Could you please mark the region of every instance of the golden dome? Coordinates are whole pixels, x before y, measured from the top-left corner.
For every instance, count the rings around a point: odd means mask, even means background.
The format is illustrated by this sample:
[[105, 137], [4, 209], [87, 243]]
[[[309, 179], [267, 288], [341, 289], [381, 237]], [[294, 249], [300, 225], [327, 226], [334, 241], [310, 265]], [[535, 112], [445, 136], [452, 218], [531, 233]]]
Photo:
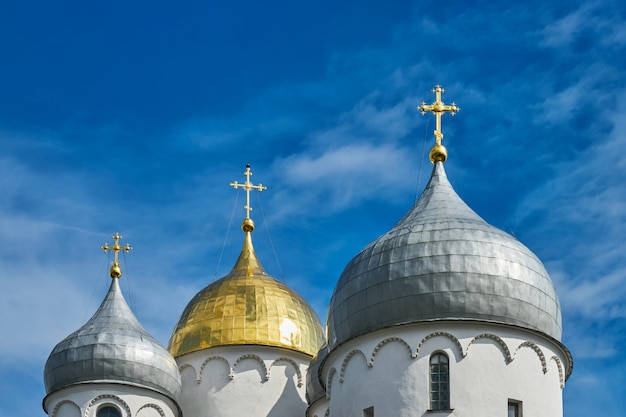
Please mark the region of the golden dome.
[[241, 253], [235, 265], [229, 274], [201, 290], [189, 303], [183, 312], [173, 332], [169, 342], [169, 351], [175, 357], [211, 347], [227, 345], [262, 345], [291, 349], [312, 356], [316, 354], [323, 342], [323, 329], [315, 312], [305, 300], [286, 285], [267, 274], [255, 254], [251, 238], [252, 228], [245, 229], [245, 239]]

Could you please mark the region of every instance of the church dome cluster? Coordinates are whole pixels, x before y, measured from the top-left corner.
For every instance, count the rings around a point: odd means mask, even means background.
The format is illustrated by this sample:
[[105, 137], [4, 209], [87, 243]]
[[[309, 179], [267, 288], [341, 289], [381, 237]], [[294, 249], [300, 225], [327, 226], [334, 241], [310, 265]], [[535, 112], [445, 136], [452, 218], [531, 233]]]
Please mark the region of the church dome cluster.
[[365, 247], [346, 265], [335, 287], [328, 310], [326, 334], [313, 308], [295, 291], [266, 273], [251, 244], [254, 223], [250, 217], [250, 190], [266, 190], [262, 184], [252, 185], [250, 166], [245, 167], [246, 182], [229, 184], [246, 191], [243, 247], [230, 273], [199, 291], [184, 308], [165, 349], [142, 327], [125, 301], [118, 283], [122, 273], [117, 254], [133, 248], [120, 246], [117, 232], [114, 245], [101, 247], [116, 254], [110, 272], [112, 283], [103, 303], [87, 323], [55, 346], [43, 370], [46, 389], [44, 408], [51, 417], [145, 415], [168, 417], [227, 417], [252, 414], [267, 417], [365, 415], [413, 415], [425, 415], [431, 412], [498, 415], [507, 403], [509, 415], [521, 416], [522, 398], [526, 400], [524, 412], [535, 415], [563, 415], [561, 390], [573, 367], [571, 355], [562, 343], [561, 311], [556, 290], [541, 260], [517, 239], [482, 220], [454, 191], [443, 168], [448, 152], [442, 144], [441, 115], [461, 110], [455, 104], [445, 105], [441, 100], [442, 87], [435, 87], [436, 100], [432, 105], [420, 104], [418, 110], [436, 114], [435, 144], [430, 153], [433, 170], [428, 184], [417, 202], [393, 228]]

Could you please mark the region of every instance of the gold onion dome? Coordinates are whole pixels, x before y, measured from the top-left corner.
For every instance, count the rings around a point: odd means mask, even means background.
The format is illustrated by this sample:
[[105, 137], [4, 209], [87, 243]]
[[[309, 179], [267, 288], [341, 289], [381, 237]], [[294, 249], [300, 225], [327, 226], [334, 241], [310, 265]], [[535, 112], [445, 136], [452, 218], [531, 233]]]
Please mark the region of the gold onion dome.
[[[175, 357], [196, 351], [218, 346], [237, 345], [256, 345], [278, 347], [294, 350], [312, 356], [316, 354], [323, 342], [323, 331], [320, 321], [311, 306], [299, 295], [286, 285], [267, 274], [256, 255], [253, 247], [251, 235], [255, 225], [248, 215], [241, 225], [245, 235], [243, 246], [239, 257], [230, 273], [209, 285], [196, 294], [186, 307], [176, 325], [169, 342], [169, 351]], [[236, 184], [249, 191], [245, 184]], [[247, 208], [249, 214], [249, 198]]]
[[295, 350], [311, 356], [315, 355], [323, 341], [323, 330], [315, 312], [305, 300], [286, 285], [267, 274], [254, 252], [250, 232], [245, 232], [244, 244], [240, 255], [235, 265], [229, 274], [201, 290], [189, 303], [183, 312], [174, 330], [169, 343], [169, 351], [175, 358], [188, 353], [212, 347], [226, 345], [259, 345], [279, 347]]

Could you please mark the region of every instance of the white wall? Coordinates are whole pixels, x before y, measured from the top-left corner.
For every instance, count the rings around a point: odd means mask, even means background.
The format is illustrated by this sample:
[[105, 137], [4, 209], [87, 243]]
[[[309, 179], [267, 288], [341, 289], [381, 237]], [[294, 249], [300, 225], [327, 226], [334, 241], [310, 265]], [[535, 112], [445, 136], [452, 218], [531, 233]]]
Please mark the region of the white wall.
[[127, 385], [98, 383], [99, 384], [78, 384], [58, 391], [45, 398], [45, 407], [50, 417], [95, 417], [99, 407], [110, 405], [118, 408], [123, 417], [179, 417], [178, 409], [170, 399], [151, 390]]
[[[508, 399], [523, 401], [524, 416], [562, 417], [562, 391], [568, 358], [557, 343], [537, 334], [513, 327], [470, 322], [438, 322], [412, 324], [382, 330], [348, 341], [331, 352], [322, 372], [326, 387], [331, 417], [362, 417], [364, 409], [374, 406], [374, 416], [418, 417], [423, 416], [506, 416]], [[429, 383], [429, 356], [436, 351], [444, 351], [450, 359], [450, 405], [453, 412], [430, 412]], [[309, 409], [309, 416], [318, 415], [323, 409], [323, 401]]]
[[181, 372], [182, 384], [182, 393], [180, 402], [184, 417], [231, 417], [235, 416], [284, 417], [304, 417], [306, 409], [305, 391], [306, 373], [311, 358], [306, 355], [286, 349], [260, 346], [220, 346], [186, 354], [176, 359]]

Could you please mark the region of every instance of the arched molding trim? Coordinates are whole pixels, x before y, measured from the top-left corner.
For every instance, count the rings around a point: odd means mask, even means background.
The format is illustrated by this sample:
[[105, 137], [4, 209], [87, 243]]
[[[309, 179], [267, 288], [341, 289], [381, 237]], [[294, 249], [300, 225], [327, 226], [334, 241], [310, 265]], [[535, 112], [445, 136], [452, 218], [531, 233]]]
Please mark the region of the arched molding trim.
[[558, 371], [559, 374], [560, 388], [563, 389], [565, 383], [563, 366], [561, 361], [560, 360], [557, 356], [552, 356], [549, 361], [554, 361], [556, 364]]
[[228, 377], [232, 380], [234, 375], [234, 369], [230, 367], [228, 360], [221, 356], [212, 356], [203, 361], [202, 366], [201, 364], [199, 375], [196, 381], [199, 385], [201, 383], [206, 365], [211, 361], [216, 360], [225, 363]]
[[345, 373], [346, 368], [351, 358], [358, 354], [363, 358], [367, 367], [372, 367], [372, 364], [369, 363], [366, 356], [365, 355], [362, 351], [358, 349], [354, 349], [347, 354], [343, 361], [340, 372], [339, 378], [339, 382], [343, 384]]
[[427, 335], [421, 340], [417, 348], [413, 357], [417, 357], [421, 349], [426, 342], [431, 339], [437, 337], [445, 337], [451, 340], [454, 345], [458, 351], [458, 361], [467, 355], [464, 352], [462, 346], [459, 340], [455, 336], [450, 333], [446, 332], [438, 331], [439, 332], [434, 332]]
[[94, 404], [99, 405], [100, 403], [104, 403], [108, 401], [122, 408], [125, 412], [127, 417], [131, 417], [131, 412], [130, 408], [126, 402], [119, 397], [115, 395], [109, 394], [103, 394], [95, 397], [89, 402], [85, 410], [84, 417], [90, 417], [91, 409]]
[[547, 369], [547, 365], [545, 356], [539, 346], [534, 343], [530, 341], [525, 341], [518, 346], [515, 352], [515, 356], [517, 356], [517, 353], [521, 348], [526, 347], [531, 348], [537, 355], [541, 363], [543, 373], [546, 374], [548, 370]]
[[51, 417], [56, 417], [57, 414], [61, 406], [65, 404], [70, 404], [74, 406], [78, 409], [78, 415], [82, 414], [81, 413], [81, 410], [79, 405], [74, 402], [70, 400], [65, 399], [60, 401], [54, 406], [54, 407], [50, 416]]
[[234, 379], [237, 365], [242, 361], [246, 359], [252, 359], [259, 363], [262, 369], [261, 378], [261, 382], [266, 382], [268, 379], [268, 371], [265, 363], [262, 358], [255, 354], [249, 353], [250, 354], [245, 354], [236, 359], [232, 367], [232, 372], [230, 376], [231, 379]]
[[499, 346], [505, 360], [505, 364], [509, 364], [513, 360], [509, 349], [503, 339], [496, 335], [488, 333], [484, 333], [474, 337], [470, 342], [469, 342], [464, 356], [468, 356], [470, 346], [475, 342], [482, 339], [486, 339], [494, 341], [497, 346]]
[[190, 369], [193, 371], [195, 378], [197, 384], [200, 384], [201, 380], [194, 366], [190, 364], [187, 363], [182, 365], [179, 368], [179, 373], [183, 374], [182, 373], [184, 370], [189, 368]]
[[329, 400], [331, 399], [331, 392], [333, 380], [333, 378], [336, 374], [337, 370], [334, 367], [330, 369], [327, 380], [326, 384], [327, 388], [325, 391], [326, 393], [326, 399]]
[[155, 404], [151, 403], [147, 404], [146, 404], [139, 408], [136, 415], [138, 417], [140, 417], [141, 411], [145, 409], [150, 408], [154, 409], [158, 412], [161, 417], [166, 417], [165, 413], [161, 407]]
[[290, 364], [294, 369], [296, 373], [297, 377], [297, 387], [301, 387], [302, 385], [302, 373], [298, 365], [293, 359], [286, 357], [280, 357], [273, 361], [269, 368], [268, 374], [267, 375], [267, 379], [269, 379], [272, 367], [278, 362], [286, 362]]
[[372, 352], [370, 360], [368, 364], [369, 367], [373, 367], [376, 356], [383, 346], [390, 343], [399, 343], [406, 347], [411, 358], [414, 359], [417, 357], [417, 353], [413, 353], [413, 351], [409, 344], [403, 339], [399, 337], [391, 337], [384, 339], [378, 343]]

